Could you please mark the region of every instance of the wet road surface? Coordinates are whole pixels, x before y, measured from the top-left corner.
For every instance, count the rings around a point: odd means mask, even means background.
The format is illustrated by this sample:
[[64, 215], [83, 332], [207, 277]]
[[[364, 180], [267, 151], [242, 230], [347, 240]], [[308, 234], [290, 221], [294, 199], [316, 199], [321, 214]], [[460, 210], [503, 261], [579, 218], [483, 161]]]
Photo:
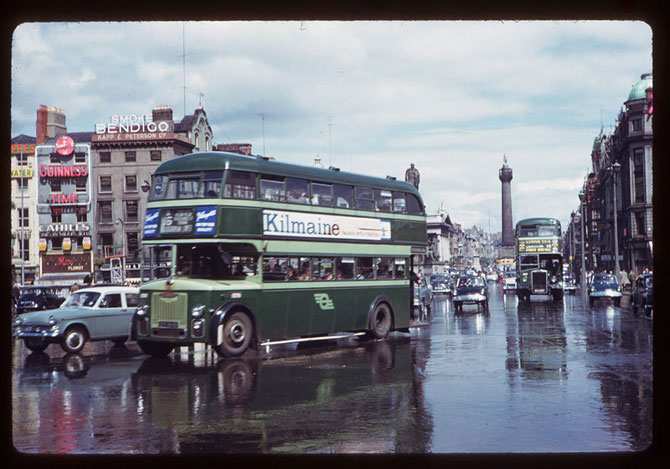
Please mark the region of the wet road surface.
[[164, 453], [417, 453], [618, 452], [643, 450], [652, 442], [652, 320], [633, 316], [626, 302], [619, 308], [600, 302], [590, 308], [580, 295], [566, 296], [562, 305], [540, 299], [521, 306], [513, 294], [504, 295], [497, 284], [490, 284], [490, 313], [478, 312], [476, 306], [465, 306], [463, 313], [454, 314], [450, 300], [437, 297], [429, 322], [407, 334], [396, 333], [383, 341], [340, 340], [337, 344], [275, 347], [234, 360], [221, 360], [203, 349], [176, 354], [165, 360], [147, 358], [133, 342], [118, 348], [107, 342], [88, 344], [81, 354], [65, 355], [57, 345], [50, 346], [45, 353], [31, 354], [20, 341], [14, 344], [12, 362], [12, 423], [14, 448], [23, 453], [153, 454]]

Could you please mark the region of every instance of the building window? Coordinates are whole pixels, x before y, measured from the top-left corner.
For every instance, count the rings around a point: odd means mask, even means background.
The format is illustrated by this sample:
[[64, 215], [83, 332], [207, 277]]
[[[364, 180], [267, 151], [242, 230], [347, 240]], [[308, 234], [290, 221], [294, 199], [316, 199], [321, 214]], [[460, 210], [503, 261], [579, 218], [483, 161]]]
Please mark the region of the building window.
[[646, 235], [645, 215], [644, 212], [639, 212], [635, 214], [636, 220], [637, 230], [637, 234], [642, 236]]
[[77, 178], [75, 178], [75, 184], [76, 192], [86, 192], [87, 190], [87, 178], [81, 177]]
[[77, 209], [76, 216], [77, 222], [86, 222], [87, 220], [87, 214], [86, 207], [80, 207]]
[[80, 152], [76, 153], [75, 152], [75, 157], [74, 161], [77, 163], [85, 163], [86, 161], [86, 153]]
[[28, 164], [28, 155], [24, 153], [22, 154], [18, 153], [20, 154], [16, 154], [17, 164], [17, 165], [22, 166], [24, 166]]
[[210, 145], [210, 141], [209, 136], [206, 136], [205, 139], [205, 151], [209, 151], [211, 150]]
[[138, 200], [129, 200], [125, 202], [126, 208], [126, 221], [131, 222], [138, 222]]
[[642, 130], [642, 119], [636, 119], [632, 121], [633, 129], [633, 131], [638, 131]]
[[195, 131], [194, 138], [194, 147], [197, 149], [199, 149], [199, 134], [196, 132]]
[[127, 248], [129, 253], [136, 253], [138, 249], [139, 244], [138, 241], [138, 233], [136, 232], [128, 232], [127, 234], [126, 232]]
[[134, 151], [126, 151], [125, 154], [125, 161], [128, 162], [136, 162], [136, 152]]
[[644, 148], [637, 148], [639, 149], [634, 149], [633, 160], [634, 194], [636, 204], [637, 203], [645, 203], [645, 192], [644, 169]]
[[128, 192], [137, 192], [137, 179], [136, 175], [126, 175], [125, 178], [125, 182], [126, 186], [125, 190]]
[[100, 192], [112, 192], [112, 177], [110, 176], [100, 176]]
[[62, 223], [62, 208], [58, 207], [53, 207], [51, 211], [51, 222], [54, 223]]
[[29, 178], [23, 177], [25, 178], [20, 178], [16, 179], [17, 181], [18, 186], [19, 190], [20, 190], [24, 191], [28, 189], [29, 183], [32, 180]]
[[111, 201], [103, 201], [99, 203], [99, 223], [111, 223], [113, 218], [112, 213], [112, 205]]
[[162, 152], [159, 150], [151, 150], [150, 153], [150, 157], [151, 161], [161, 161], [162, 159]]
[[100, 163], [111, 163], [111, 152], [107, 151], [103, 151], [105, 152], [100, 152]]
[[102, 255], [106, 256], [107, 254], [108, 249], [105, 247], [110, 246], [114, 244], [113, 239], [113, 233], [101, 233], [99, 236], [100, 243], [99, 243], [102, 248]]
[[18, 217], [18, 226], [29, 227], [29, 209], [27, 208], [23, 208], [23, 217], [21, 216], [22, 210], [21, 208], [17, 209]]
[[[23, 244], [20, 238], [18, 241], [19, 258], [20, 256], [24, 261], [28, 261], [30, 256], [30, 247], [29, 249], [30, 244], [28, 239], [24, 239]], [[21, 254], [21, 250], [22, 252], [23, 250], [22, 255]]]

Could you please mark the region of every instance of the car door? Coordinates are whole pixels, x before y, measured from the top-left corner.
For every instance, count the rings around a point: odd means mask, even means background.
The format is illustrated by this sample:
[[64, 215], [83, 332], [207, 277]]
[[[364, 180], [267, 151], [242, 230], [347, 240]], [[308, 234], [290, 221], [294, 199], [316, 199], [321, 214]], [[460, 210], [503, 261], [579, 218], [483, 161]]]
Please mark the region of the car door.
[[94, 324], [91, 325], [91, 338], [103, 338], [125, 336], [128, 332], [128, 324], [130, 320], [127, 313], [128, 308], [125, 305], [122, 292], [110, 292], [105, 294], [98, 304], [98, 307], [95, 315]]

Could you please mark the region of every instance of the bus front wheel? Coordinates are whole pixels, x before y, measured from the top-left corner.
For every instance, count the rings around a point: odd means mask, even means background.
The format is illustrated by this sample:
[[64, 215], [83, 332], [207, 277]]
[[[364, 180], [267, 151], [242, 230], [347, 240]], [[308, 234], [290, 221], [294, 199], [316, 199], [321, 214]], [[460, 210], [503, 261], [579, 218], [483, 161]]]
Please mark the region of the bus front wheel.
[[390, 307], [385, 303], [379, 303], [374, 310], [371, 319], [371, 332], [375, 339], [383, 339], [387, 337], [390, 332], [392, 325], [392, 313]]
[[253, 335], [253, 324], [249, 315], [242, 311], [236, 311], [227, 318], [223, 324], [219, 325], [219, 328], [222, 328], [221, 343], [215, 347], [216, 352], [221, 356], [228, 357], [233, 357], [241, 355], [248, 349], [251, 343]]

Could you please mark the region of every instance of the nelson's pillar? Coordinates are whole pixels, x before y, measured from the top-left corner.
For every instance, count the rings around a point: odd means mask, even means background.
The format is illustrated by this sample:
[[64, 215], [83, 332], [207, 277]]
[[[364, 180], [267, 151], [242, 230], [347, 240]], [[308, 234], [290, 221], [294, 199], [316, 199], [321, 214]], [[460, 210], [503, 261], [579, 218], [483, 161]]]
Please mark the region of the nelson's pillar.
[[502, 242], [500, 246], [498, 256], [501, 257], [514, 257], [514, 234], [512, 214], [511, 187], [511, 181], [513, 177], [513, 171], [508, 165], [506, 155], [503, 166], [499, 171], [499, 178], [502, 184]]

